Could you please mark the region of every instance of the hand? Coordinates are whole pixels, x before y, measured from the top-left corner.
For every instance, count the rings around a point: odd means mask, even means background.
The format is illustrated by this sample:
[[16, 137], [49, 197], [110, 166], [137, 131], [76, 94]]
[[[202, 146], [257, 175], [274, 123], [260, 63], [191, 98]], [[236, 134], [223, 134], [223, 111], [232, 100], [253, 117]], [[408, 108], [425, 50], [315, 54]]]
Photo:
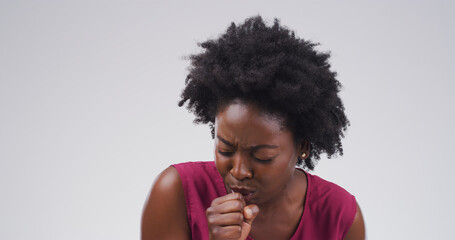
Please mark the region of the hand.
[[250, 232], [252, 223], [259, 212], [258, 206], [254, 204], [246, 205], [242, 195], [239, 193], [232, 193], [213, 200], [211, 206], [206, 211], [209, 230], [209, 239], [212, 240], [224, 239], [241, 240], [245, 240]]

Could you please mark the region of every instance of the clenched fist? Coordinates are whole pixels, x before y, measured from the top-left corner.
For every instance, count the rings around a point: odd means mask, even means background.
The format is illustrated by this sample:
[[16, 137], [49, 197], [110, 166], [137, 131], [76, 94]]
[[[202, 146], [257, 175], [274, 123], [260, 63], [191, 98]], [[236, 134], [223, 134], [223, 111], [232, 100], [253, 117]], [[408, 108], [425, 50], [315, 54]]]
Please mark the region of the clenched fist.
[[224, 196], [214, 199], [210, 207], [206, 210], [206, 214], [209, 230], [209, 240], [216, 240], [227, 239], [232, 240], [245, 240], [250, 232], [252, 223], [259, 212], [258, 206], [254, 204], [246, 205], [242, 195], [239, 193], [231, 193]]

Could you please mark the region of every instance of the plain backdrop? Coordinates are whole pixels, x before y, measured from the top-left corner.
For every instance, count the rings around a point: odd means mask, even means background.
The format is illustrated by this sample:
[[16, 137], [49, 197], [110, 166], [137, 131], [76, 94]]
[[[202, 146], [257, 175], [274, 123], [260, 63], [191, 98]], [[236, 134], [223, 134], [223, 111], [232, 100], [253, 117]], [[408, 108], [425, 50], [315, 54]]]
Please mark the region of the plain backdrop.
[[345, 156], [321, 160], [313, 173], [338, 184], [355, 195], [363, 211], [369, 239], [452, 239], [455, 211], [453, 142], [454, 133], [455, 22], [453, 1], [146, 1], [42, 1], [0, 0], [0, 239], [14, 240], [19, 239], [139, 239], [142, 207], [155, 177], [170, 164], [187, 161], [213, 160], [213, 144], [208, 126], [193, 125], [194, 117], [185, 109], [177, 106], [189, 64], [183, 57], [200, 51], [196, 43], [219, 36], [232, 22], [241, 23], [245, 18], [260, 14], [271, 23], [275, 16], [302, 38], [321, 43], [318, 50], [332, 52], [331, 64], [344, 88], [341, 93], [351, 125], [344, 141]]

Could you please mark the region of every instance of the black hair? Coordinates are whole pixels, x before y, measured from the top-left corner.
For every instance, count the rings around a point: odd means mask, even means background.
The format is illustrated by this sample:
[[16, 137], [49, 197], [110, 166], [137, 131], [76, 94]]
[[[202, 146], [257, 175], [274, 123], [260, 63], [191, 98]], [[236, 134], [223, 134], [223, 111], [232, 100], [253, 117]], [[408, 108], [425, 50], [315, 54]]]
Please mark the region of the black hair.
[[259, 15], [247, 19], [240, 26], [232, 23], [223, 34], [216, 39], [211, 39], [198, 44], [204, 49], [201, 53], [190, 55], [189, 59], [191, 63], [179, 104], [180, 108], [187, 102], [187, 109], [196, 115], [195, 123], [209, 124], [214, 138], [214, 123], [216, 115], [221, 106], [229, 103], [236, 99], [254, 103], [263, 110], [269, 113], [284, 117], [284, 126], [293, 132], [295, 142], [309, 141], [311, 146], [310, 155], [304, 159], [299, 158], [297, 164], [312, 170], [319, 159], [321, 153], [326, 153], [329, 158], [336, 154], [343, 155], [341, 139], [350, 123], [344, 112], [344, 106], [338, 95], [341, 85], [336, 78], [336, 73], [330, 69], [329, 58], [331, 53], [315, 51], [315, 47], [319, 45], [295, 36], [294, 32], [281, 25], [279, 20], [275, 19], [272, 26], [268, 26]]

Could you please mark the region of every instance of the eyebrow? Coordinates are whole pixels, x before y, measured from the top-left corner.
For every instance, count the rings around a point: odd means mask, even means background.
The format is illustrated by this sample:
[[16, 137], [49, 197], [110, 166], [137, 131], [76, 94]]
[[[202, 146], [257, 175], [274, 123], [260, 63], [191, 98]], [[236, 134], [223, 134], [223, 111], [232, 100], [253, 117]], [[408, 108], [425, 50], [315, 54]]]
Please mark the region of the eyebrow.
[[[260, 145], [251, 146], [247, 147], [247, 148], [254, 151], [255, 150], [262, 148], [279, 148], [277, 147], [279, 146], [266, 144], [262, 144]], [[225, 144], [232, 147], [234, 146], [234, 144], [221, 137], [218, 135], [217, 134], [217, 138]]]

